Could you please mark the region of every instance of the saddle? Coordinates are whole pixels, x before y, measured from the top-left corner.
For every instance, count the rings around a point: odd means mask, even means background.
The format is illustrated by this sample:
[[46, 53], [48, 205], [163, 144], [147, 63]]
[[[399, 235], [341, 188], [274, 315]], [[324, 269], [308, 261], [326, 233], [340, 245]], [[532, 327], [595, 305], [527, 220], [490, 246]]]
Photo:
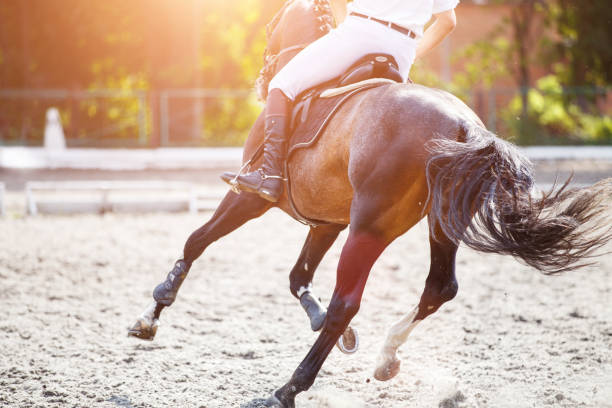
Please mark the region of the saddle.
[[[297, 150], [313, 146], [317, 141], [335, 114], [346, 101], [354, 95], [366, 90], [403, 81], [396, 60], [390, 54], [368, 54], [356, 62], [342, 75], [303, 92], [294, 101], [289, 129], [290, 134], [285, 165], [286, 184], [288, 200], [297, 220], [308, 225], [322, 225], [326, 222], [305, 218], [296, 207], [291, 192], [291, 178], [288, 164], [293, 153]], [[249, 162], [256, 159], [263, 150], [260, 146]]]
[[[388, 54], [368, 54], [357, 61], [342, 75], [308, 90], [298, 95], [294, 102], [290, 127], [291, 136], [289, 146], [293, 147], [297, 143], [304, 142], [311, 130], [319, 128], [325, 118], [327, 112], [331, 112], [338, 102], [340, 98], [333, 98], [354, 91], [367, 89], [391, 82], [402, 82], [402, 77], [399, 71], [397, 62], [394, 57]], [[386, 79], [389, 81], [369, 81], [373, 79]]]

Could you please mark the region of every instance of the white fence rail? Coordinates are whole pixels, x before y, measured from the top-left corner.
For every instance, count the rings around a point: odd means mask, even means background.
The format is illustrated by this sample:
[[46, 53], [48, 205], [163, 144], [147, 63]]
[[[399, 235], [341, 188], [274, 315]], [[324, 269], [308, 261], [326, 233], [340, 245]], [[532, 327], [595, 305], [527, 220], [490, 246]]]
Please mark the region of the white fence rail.
[[[52, 214], [96, 213], [115, 212], [132, 212], [136, 213], [161, 211], [168, 212], [175, 212], [188, 211], [192, 213], [202, 210], [214, 210], [222, 196], [217, 193], [207, 193], [198, 191], [192, 183], [153, 181], [147, 182], [125, 181], [76, 181], [44, 182], [36, 181], [26, 183], [25, 187], [26, 201], [26, 212], [30, 215], [37, 215], [41, 213]], [[69, 193], [87, 193], [94, 194], [93, 200], [89, 195], [86, 200], [75, 200], [73, 196], [67, 199], [41, 200], [35, 194], [44, 192], [53, 195]], [[123, 193], [138, 193], [138, 199], [122, 200], [111, 198], [111, 194], [116, 192]], [[145, 193], [155, 191], [162, 192], [166, 195], [170, 192], [178, 193], [178, 197], [159, 199], [160, 195], [144, 198]]]
[[[75, 149], [71, 148], [57, 152], [49, 152], [42, 148], [20, 147], [0, 147], [0, 168], [43, 169], [55, 168], [72, 169], [129, 170], [160, 169], [185, 169], [189, 168], [208, 169], [216, 168], [235, 169], [240, 167], [243, 152], [242, 148], [170, 148], [148, 149]], [[533, 146], [519, 148], [530, 160], [597, 160], [612, 161], [612, 146]]]

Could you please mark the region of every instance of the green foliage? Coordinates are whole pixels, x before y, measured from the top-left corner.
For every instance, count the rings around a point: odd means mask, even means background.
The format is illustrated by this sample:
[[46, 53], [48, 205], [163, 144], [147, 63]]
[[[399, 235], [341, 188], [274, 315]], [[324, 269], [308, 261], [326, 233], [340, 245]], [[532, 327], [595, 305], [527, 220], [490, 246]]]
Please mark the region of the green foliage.
[[[266, 40], [264, 27], [284, 0], [107, 0], [100, 2], [77, 0], [0, 0], [0, 88], [25, 89], [56, 88], [75, 90], [119, 89], [122, 93], [111, 97], [70, 100], [31, 100], [19, 103], [0, 101], [1, 143], [41, 143], [45, 109], [51, 104], [59, 108], [70, 140], [96, 135], [95, 144], [114, 145], [135, 141], [142, 103], [135, 94], [146, 91], [146, 133], [151, 136], [160, 120], [156, 104], [161, 90], [187, 88], [250, 89], [262, 65], [262, 55]], [[612, 8], [607, 0], [513, 0], [507, 19], [485, 38], [458, 52], [454, 59], [463, 62], [464, 70], [455, 74], [451, 83], [444, 83], [417, 61], [411, 72], [412, 79], [418, 83], [447, 90], [467, 101], [479, 90], [483, 91], [510, 77], [518, 87], [532, 83], [533, 67], [543, 67], [555, 76], [542, 78], [523, 100], [515, 97], [505, 111], [504, 118], [519, 142], [526, 143], [611, 143], [611, 117], [600, 113], [609, 107], [597, 93], [582, 93], [583, 88], [608, 87], [612, 84]], [[205, 145], [240, 145], [262, 107], [253, 98], [229, 98], [204, 100], [201, 121], [192, 116], [194, 100], [174, 102], [174, 112], [183, 119], [172, 119], [178, 130], [171, 134], [181, 142]], [[505, 0], [490, 0], [489, 3], [509, 3]], [[180, 135], [196, 129], [197, 135]]]
[[[554, 75], [549, 75], [537, 81], [536, 87], [529, 90], [527, 95], [528, 103], [528, 115], [526, 119], [519, 118], [522, 108], [522, 102], [520, 97], [515, 97], [510, 103], [503, 116], [507, 124], [512, 130], [518, 142], [524, 144], [539, 144], [543, 143], [562, 144], [574, 143], [585, 144], [595, 144], [612, 143], [612, 117], [608, 115], [593, 114], [585, 112], [575, 103], [567, 101], [569, 92], [563, 88], [558, 77]], [[526, 123], [520, 122], [525, 119]]]
[[[579, 0], [513, 0], [508, 16], [484, 40], [476, 42], [456, 53], [455, 57], [464, 63], [464, 70], [453, 77], [453, 85], [449, 89], [464, 89], [483, 93], [504, 78], [511, 77], [518, 88], [525, 91], [512, 99], [506, 107], [501, 109], [502, 127], [507, 127], [512, 138], [523, 144], [541, 144], [612, 143], [609, 109], [611, 103], [604, 98], [610, 92], [612, 81], [612, 48], [608, 45], [612, 34], [612, 11], [607, 0], [593, 0], [586, 4]], [[508, 92], [503, 89], [495, 93], [501, 99], [489, 100], [486, 108], [481, 108], [480, 114], [495, 118], [496, 112], [490, 112], [492, 105], [494, 110]], [[544, 68], [549, 75], [535, 81], [535, 87], [531, 88], [534, 73]], [[508, 0], [492, 0], [493, 3], [508, 3]]]
[[563, 83], [570, 86], [581, 86], [587, 84], [598, 86], [606, 86], [612, 84], [612, 48], [609, 43], [612, 38], [612, 10], [609, 0], [594, 0], [586, 2], [582, 0], [555, 0], [548, 10], [547, 21], [557, 34], [548, 41], [552, 46], [548, 54], [550, 60], [564, 62], [557, 65], [558, 73]]
[[[153, 100], [161, 90], [183, 88], [247, 89], [252, 87], [262, 64], [262, 56], [265, 45], [265, 25], [282, 4], [283, 0], [192, 0], [170, 1], [148, 0], [106, 0], [102, 2], [90, 2], [79, 0], [44, 0], [0, 1], [0, 88], [22, 89], [55, 88], [74, 90], [118, 89], [125, 93], [115, 97], [93, 98], [76, 102], [63, 101], [59, 105], [63, 117], [70, 120], [66, 129], [69, 140], [95, 133], [96, 144], [110, 144], [134, 137], [141, 102], [130, 93], [143, 90], [153, 96], [146, 101], [147, 135], [153, 130], [152, 113], [155, 109]], [[262, 108], [248, 100], [210, 101], [202, 119], [200, 143], [239, 144], [246, 136], [249, 127], [245, 123], [255, 117]], [[23, 126], [31, 121], [21, 116], [32, 115], [37, 123], [35, 132], [26, 131], [28, 143], [41, 143], [42, 127], [38, 118], [43, 118], [47, 102], [58, 106], [58, 101], [27, 101], [40, 107], [25, 112], [20, 106], [5, 109], [7, 121], [3, 122], [0, 143], [23, 143]], [[116, 129], [107, 132], [99, 129]], [[0, 122], [5, 119], [0, 112]]]
[[201, 142], [207, 146], [241, 146], [244, 142], [246, 136], [262, 109], [261, 103], [257, 99], [256, 94], [251, 94], [246, 100], [239, 98], [226, 98], [214, 101], [212, 105], [207, 105], [204, 127]]
[[511, 44], [507, 37], [501, 33], [502, 25], [485, 40], [477, 41], [461, 50], [454, 55], [454, 60], [458, 60], [465, 61], [464, 66], [464, 70], [454, 75], [453, 82], [456, 87], [462, 89], [472, 89], [475, 87], [480, 86], [488, 88], [501, 78], [508, 77], [511, 73], [511, 68], [505, 63], [511, 55]]

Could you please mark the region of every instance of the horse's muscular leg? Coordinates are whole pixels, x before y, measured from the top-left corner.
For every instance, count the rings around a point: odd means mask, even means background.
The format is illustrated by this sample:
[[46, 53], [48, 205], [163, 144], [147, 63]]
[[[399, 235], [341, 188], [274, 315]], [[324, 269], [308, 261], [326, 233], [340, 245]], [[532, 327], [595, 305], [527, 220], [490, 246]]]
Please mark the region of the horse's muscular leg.
[[283, 407], [294, 407], [297, 394], [310, 388], [314, 381], [323, 363], [337, 341], [359, 309], [362, 295], [371, 268], [388, 243], [378, 235], [371, 233], [359, 231], [352, 228], [348, 238], [343, 248], [337, 271], [336, 286], [328, 310], [324, 326], [317, 340], [306, 357], [300, 364], [293, 374], [291, 380], [285, 385], [276, 391], [270, 402], [279, 404]]
[[449, 241], [439, 230], [436, 235], [438, 240], [434, 239], [430, 232], [430, 238], [431, 262], [429, 274], [426, 280], [426, 284], [418, 306], [411, 312], [391, 327], [377, 361], [377, 367], [374, 374], [375, 378], [381, 381], [392, 379], [400, 370], [400, 360], [397, 356], [397, 350], [407, 339], [409, 335], [419, 322], [439, 309], [442, 304], [454, 298], [458, 290], [458, 286], [455, 274], [455, 260], [457, 245]]
[[157, 321], [163, 308], [171, 305], [176, 298], [179, 288], [186, 277], [192, 264], [210, 244], [238, 228], [246, 222], [261, 215], [271, 207], [271, 203], [252, 194], [244, 194], [238, 195], [232, 192], [228, 192], [209, 221], [190, 235], [184, 247], [183, 258], [177, 261], [165, 280], [155, 288], [153, 293], [154, 303], [149, 306], [130, 330], [129, 335], [143, 339], [152, 340], [155, 334]]
[[246, 222], [263, 214], [271, 205], [251, 194], [244, 194], [238, 195], [229, 191], [209, 222], [192, 233], [184, 245], [183, 258], [176, 263], [174, 269], [168, 274], [167, 279], [154, 290], [154, 299], [165, 306], [170, 306], [174, 301], [179, 288], [186, 276], [192, 264], [210, 244], [241, 226]]
[[324, 322], [326, 314], [326, 310], [321, 304], [312, 289], [312, 281], [315, 271], [325, 254], [329, 249], [339, 234], [347, 226], [343, 225], [331, 224], [314, 227], [311, 227], [307, 238], [300, 255], [290, 274], [290, 288], [291, 292], [300, 302], [307, 314], [310, 320], [312, 330], [316, 331], [320, 330]]

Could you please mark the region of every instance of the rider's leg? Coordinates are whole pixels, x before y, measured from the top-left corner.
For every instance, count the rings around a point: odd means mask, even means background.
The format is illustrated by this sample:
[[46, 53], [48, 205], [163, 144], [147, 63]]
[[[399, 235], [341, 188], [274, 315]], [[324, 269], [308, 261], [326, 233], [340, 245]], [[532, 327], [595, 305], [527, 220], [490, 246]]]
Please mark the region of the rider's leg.
[[368, 54], [378, 52], [392, 54], [398, 62], [402, 75], [406, 76], [414, 58], [417, 41], [377, 23], [355, 17], [350, 17], [336, 29], [320, 38], [308, 46], [287, 63], [274, 77], [270, 83], [268, 97], [266, 103], [266, 137], [264, 147], [264, 160], [261, 169], [238, 177], [232, 173], [222, 174], [222, 179], [231, 184], [234, 180], [241, 190], [257, 193], [268, 201], [276, 202], [280, 198], [283, 186], [282, 169], [286, 152], [287, 129], [289, 122], [291, 102], [303, 91], [341, 75], [360, 58]]
[[321, 328], [324, 322], [326, 314], [326, 308], [322, 305], [312, 289], [312, 280], [316, 269], [324, 256], [336, 239], [341, 231], [347, 227], [344, 225], [331, 224], [311, 227], [308, 236], [298, 259], [290, 274], [290, 289], [292, 294], [297, 298], [309, 317], [312, 330], [317, 331]]
[[287, 128], [289, 124], [288, 116], [291, 102], [280, 89], [274, 89], [269, 92], [266, 104], [265, 117], [265, 135], [262, 168], [237, 177], [231, 173], [227, 173], [222, 176], [223, 180], [237, 183], [240, 190], [259, 194], [263, 198], [272, 202], [278, 201], [282, 193], [283, 187], [283, 165], [285, 160], [286, 150]]

